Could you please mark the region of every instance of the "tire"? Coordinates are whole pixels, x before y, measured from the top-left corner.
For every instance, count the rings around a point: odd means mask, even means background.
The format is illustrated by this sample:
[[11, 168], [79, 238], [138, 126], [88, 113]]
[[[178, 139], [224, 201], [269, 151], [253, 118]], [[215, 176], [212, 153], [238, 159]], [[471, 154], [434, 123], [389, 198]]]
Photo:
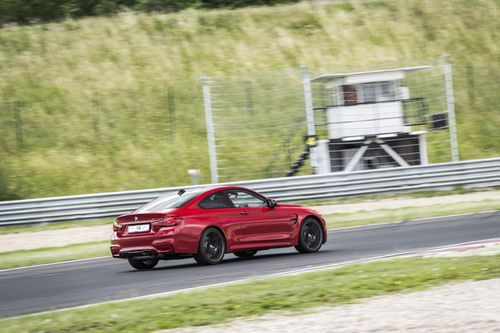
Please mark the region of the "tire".
[[320, 223], [316, 219], [312, 218], [307, 218], [302, 222], [300, 230], [299, 239], [299, 244], [295, 247], [298, 252], [303, 253], [310, 253], [317, 252], [321, 247], [323, 243], [323, 229]]
[[194, 255], [194, 258], [198, 264], [203, 265], [213, 265], [221, 263], [223, 259], [225, 252], [226, 247], [224, 235], [217, 229], [215, 228], [209, 228], [204, 231], [200, 239], [198, 250], [198, 253]]
[[131, 256], [128, 260], [129, 264], [134, 268], [139, 270], [143, 270], [152, 269], [156, 266], [159, 260], [158, 258], [143, 260], [139, 260], [132, 257]]
[[240, 258], [249, 258], [254, 256], [257, 252], [256, 250], [247, 250], [249, 251], [245, 251], [235, 252], [233, 253], [234, 255]]

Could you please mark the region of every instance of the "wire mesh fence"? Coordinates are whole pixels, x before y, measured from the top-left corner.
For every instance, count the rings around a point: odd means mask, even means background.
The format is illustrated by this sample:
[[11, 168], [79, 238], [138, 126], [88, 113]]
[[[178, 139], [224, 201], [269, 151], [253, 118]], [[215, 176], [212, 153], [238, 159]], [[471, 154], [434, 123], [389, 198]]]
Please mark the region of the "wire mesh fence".
[[[151, 98], [151, 96], [134, 96], [133, 103], [109, 104], [106, 95], [96, 94], [91, 96], [77, 107], [70, 102], [60, 101], [0, 101], [0, 120], [3, 131], [0, 140], [3, 150], [14, 152], [24, 149], [49, 148], [56, 146], [95, 146], [107, 142], [145, 141], [158, 139], [167, 140], [190, 125], [176, 122], [175, 92], [174, 88], [168, 88], [163, 98]], [[130, 91], [114, 91], [113, 95], [122, 94], [124, 101], [130, 101]], [[108, 112], [113, 109], [120, 112]]]
[[[432, 63], [428, 66], [405, 66], [392, 64], [364, 71], [349, 69], [314, 69], [311, 74], [314, 120], [306, 118], [306, 108], [307, 90], [303, 83], [304, 72], [297, 70], [240, 78], [212, 78], [206, 82], [210, 90], [209, 96], [215, 132], [214, 155], [219, 181], [265, 177], [289, 176], [299, 173], [321, 173], [370, 169], [444, 162], [452, 160], [452, 144], [454, 137], [450, 133], [450, 125], [454, 125], [454, 111], [450, 108], [444, 70], [445, 64], [441, 61]], [[307, 130], [307, 121], [314, 122], [316, 136], [311, 146], [305, 141], [310, 135]]]
[[[185, 91], [174, 86], [164, 85], [148, 91], [129, 89], [95, 92], [87, 94], [73, 94], [72, 98], [59, 98], [11, 100], [7, 98], [0, 102], [0, 192], [7, 193], [4, 197], [8, 199], [31, 196], [43, 196], [47, 189], [61, 189], [59, 193], [67, 194], [96, 192], [105, 190], [138, 189], [191, 183], [191, 178], [187, 171], [193, 169], [202, 169], [200, 182], [209, 182], [207, 169], [208, 159], [205, 137], [205, 125], [201, 117], [203, 106], [198, 82], [194, 81], [192, 89]], [[14, 185], [6, 191], [2, 187], [2, 180]]]
[[304, 98], [300, 70], [290, 70], [263, 75], [235, 78], [210, 78], [204, 83], [209, 85], [212, 116], [214, 125], [218, 180], [225, 181], [266, 177], [278, 177], [284, 175], [284, 171], [288, 169], [304, 148], [303, 137], [306, 133], [306, 121], [304, 111]]
[[[450, 120], [443, 62], [439, 60], [408, 64], [394, 63], [363, 68], [308, 68], [311, 80], [317, 148], [305, 143], [308, 136], [303, 72], [300, 68], [237, 77], [208, 79], [214, 126], [218, 181], [227, 181], [378, 168], [451, 161]], [[143, 90], [121, 90], [77, 95], [78, 101], [59, 96], [39, 100], [5, 98], [0, 103], [0, 154], [4, 163], [13, 163], [12, 168], [22, 168], [29, 153], [31, 163], [63, 164], [73, 150], [88, 152], [89, 163], [100, 163], [102, 168], [114, 168], [117, 175], [124, 170], [134, 169], [140, 175], [134, 188], [147, 187], [147, 178], [161, 177], [168, 172], [170, 179], [178, 179], [177, 184], [190, 182], [187, 169], [201, 169], [201, 182], [210, 182], [202, 94], [199, 82], [193, 82], [191, 91], [181, 91], [174, 85], [162, 85], [145, 94]], [[495, 156], [487, 151], [482, 155], [473, 154], [479, 142], [469, 134], [479, 132], [490, 141], [481, 145], [495, 152], [499, 140], [497, 126], [500, 115], [496, 109], [498, 94], [494, 88], [500, 78], [497, 67], [486, 68], [473, 62], [453, 67], [453, 83], [458, 115], [466, 115], [470, 121], [463, 124], [458, 116], [461, 152], [473, 158]], [[314, 79], [325, 74], [344, 74], [411, 67], [422, 63], [431, 67], [408, 72], [400, 79], [347, 84], [329, 83]], [[123, 172], [119, 179], [123, 182], [129, 179], [129, 174]], [[76, 156], [70, 167], [82, 165]], [[465, 127], [469, 136], [462, 136], [460, 129]], [[67, 178], [67, 174], [60, 174], [59, 179]], [[65, 153], [59, 158], [53, 154]], [[38, 156], [47, 157], [42, 162]]]

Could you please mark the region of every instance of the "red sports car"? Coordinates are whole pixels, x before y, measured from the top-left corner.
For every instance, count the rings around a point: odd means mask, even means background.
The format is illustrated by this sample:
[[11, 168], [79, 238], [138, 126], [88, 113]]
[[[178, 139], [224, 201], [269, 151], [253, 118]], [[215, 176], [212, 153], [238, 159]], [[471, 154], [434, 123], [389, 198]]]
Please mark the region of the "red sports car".
[[325, 222], [318, 212], [298, 205], [282, 204], [268, 198], [254, 191], [241, 187], [220, 187], [183, 190], [162, 196], [144, 205], [132, 213], [120, 216], [114, 222], [110, 248], [113, 256], [117, 258], [127, 258], [131, 266], [137, 269], [151, 269], [162, 259], [175, 259], [193, 257], [200, 264], [219, 264], [226, 253], [232, 253], [239, 257], [251, 257], [258, 251], [267, 249], [294, 246], [299, 252], [309, 253], [318, 251], [327, 238]]

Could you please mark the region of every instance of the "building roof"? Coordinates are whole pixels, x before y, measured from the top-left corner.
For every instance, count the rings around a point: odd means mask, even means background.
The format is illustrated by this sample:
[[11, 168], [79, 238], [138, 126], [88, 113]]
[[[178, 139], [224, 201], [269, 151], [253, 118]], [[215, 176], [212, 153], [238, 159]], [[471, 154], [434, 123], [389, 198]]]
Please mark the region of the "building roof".
[[401, 72], [407, 73], [423, 69], [427, 69], [432, 66], [416, 66], [414, 67], [407, 67], [390, 69], [380, 70], [369, 71], [359, 72], [345, 73], [325, 74], [312, 78], [311, 81], [318, 82], [324, 82], [355, 76], [365, 76], [381, 74], [387, 74]]

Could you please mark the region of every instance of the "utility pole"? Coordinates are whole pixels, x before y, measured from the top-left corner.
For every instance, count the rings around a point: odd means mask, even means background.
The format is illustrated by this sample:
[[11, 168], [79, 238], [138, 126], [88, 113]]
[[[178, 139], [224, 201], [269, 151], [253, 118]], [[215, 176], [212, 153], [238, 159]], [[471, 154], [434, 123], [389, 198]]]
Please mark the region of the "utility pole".
[[218, 183], [219, 181], [217, 163], [216, 147], [215, 138], [211, 100], [209, 81], [206, 76], [201, 76], [203, 94], [205, 115], [206, 126], [207, 132], [207, 139], [209, 155], [210, 164], [211, 180], [212, 183]]
[[[313, 104], [312, 97], [312, 92], [310, 78], [307, 66], [301, 65], [302, 74], [303, 78], [303, 83], [305, 106], [308, 138], [312, 138], [316, 138], [316, 134], [315, 125]], [[315, 145], [310, 147], [310, 160], [313, 173], [315, 173], [317, 168], [316, 151]], [[316, 140], [312, 140], [315, 142]]]
[[453, 84], [452, 77], [452, 69], [450, 56], [445, 53], [442, 57], [444, 64], [444, 72], [446, 93], [448, 120], [449, 131], [452, 161], [454, 162], [459, 161], [459, 153], [457, 133], [455, 112], [454, 101]]

